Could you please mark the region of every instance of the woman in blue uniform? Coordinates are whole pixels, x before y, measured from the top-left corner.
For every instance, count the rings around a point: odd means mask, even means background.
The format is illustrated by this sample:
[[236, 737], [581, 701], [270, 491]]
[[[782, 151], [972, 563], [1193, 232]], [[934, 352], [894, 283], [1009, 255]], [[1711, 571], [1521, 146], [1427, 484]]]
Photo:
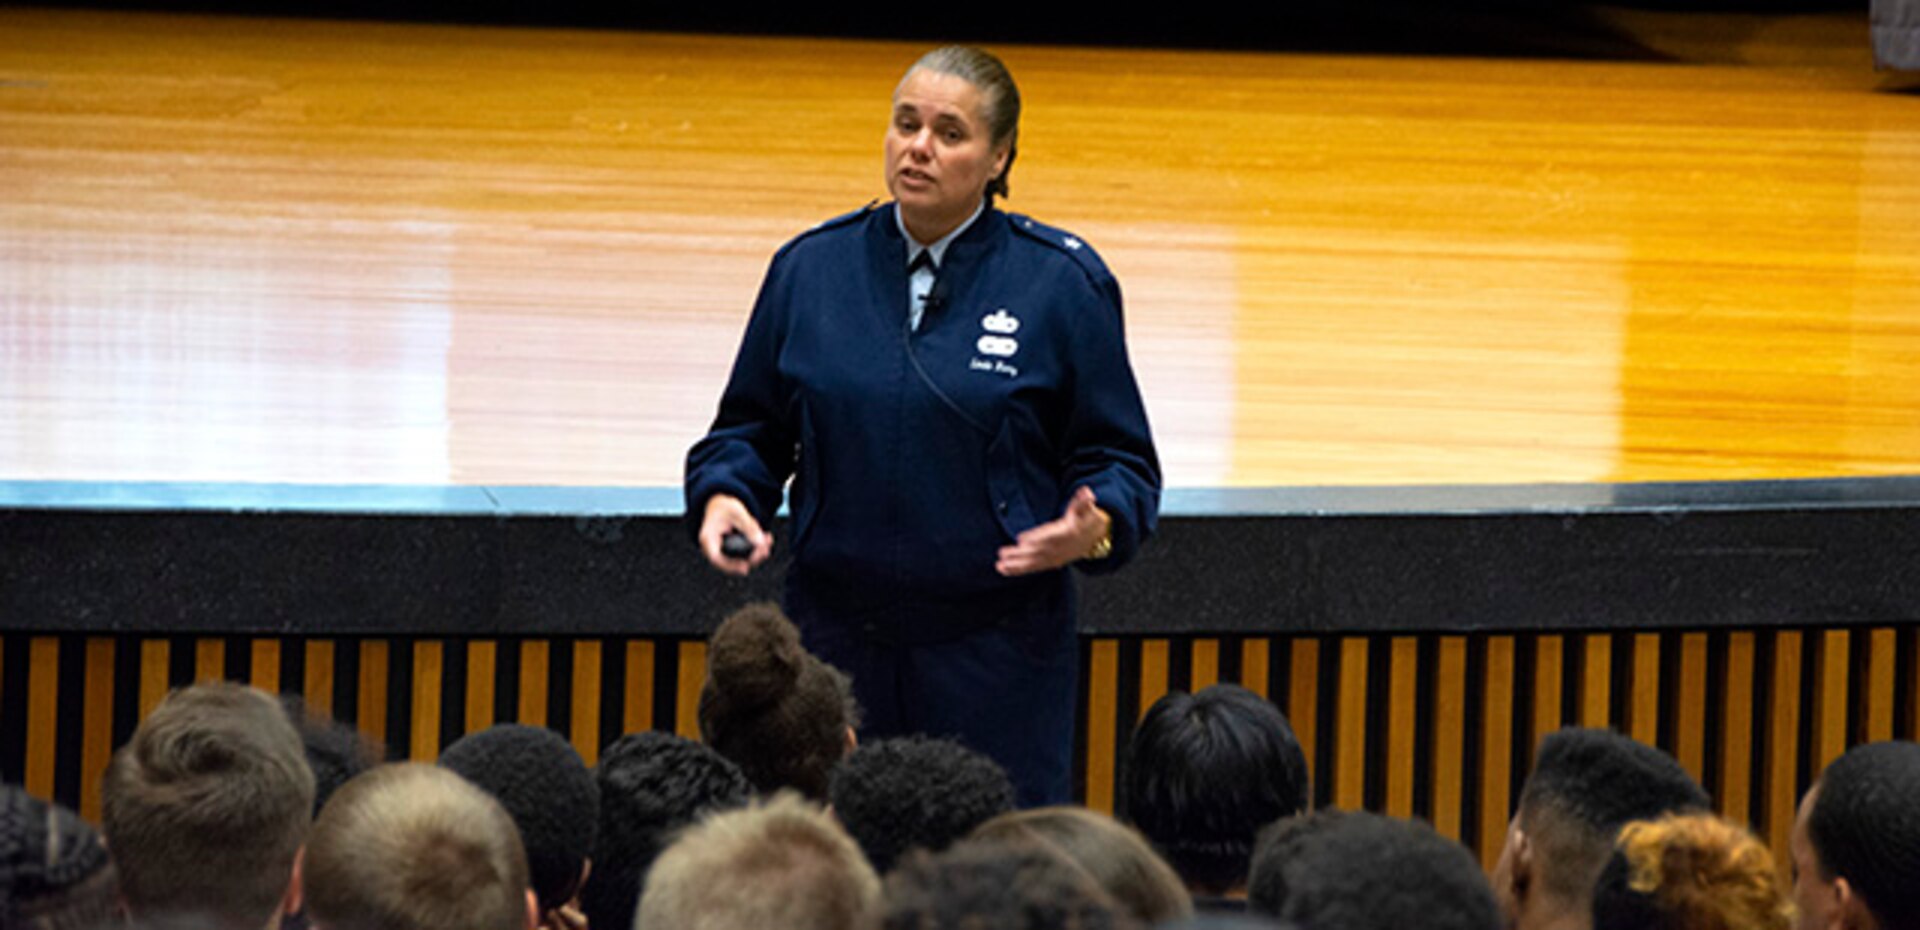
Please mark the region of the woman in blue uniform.
[[[774, 540], [766, 530], [792, 478], [786, 606], [812, 652], [851, 675], [869, 738], [914, 733], [956, 737], [1007, 766], [1026, 806], [1069, 800], [1078, 648], [1070, 565], [1094, 574], [1119, 568], [1154, 529], [1160, 489], [1159, 465], [1125, 346], [1118, 285], [1091, 248], [1067, 233], [994, 208], [1016, 156], [1019, 96], [1011, 76], [996, 57], [976, 49], [949, 46], [921, 57], [896, 88], [885, 144], [885, 178], [894, 202], [828, 221], [783, 246], [766, 276], [710, 433], [689, 452], [686, 479], [688, 522], [709, 562], [724, 571], [744, 575], [769, 557]], [[736, 558], [722, 547], [734, 532], [752, 549]]]

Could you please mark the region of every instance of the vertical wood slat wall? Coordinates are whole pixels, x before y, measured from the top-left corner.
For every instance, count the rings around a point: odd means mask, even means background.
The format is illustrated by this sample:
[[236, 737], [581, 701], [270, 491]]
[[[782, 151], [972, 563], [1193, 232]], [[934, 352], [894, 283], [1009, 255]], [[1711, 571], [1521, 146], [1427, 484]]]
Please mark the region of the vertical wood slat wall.
[[[1317, 802], [1420, 817], [1474, 849], [1490, 866], [1540, 735], [1564, 725], [1610, 726], [1669, 750], [1713, 792], [1721, 812], [1747, 823], [1782, 852], [1797, 798], [1822, 767], [1850, 745], [1874, 739], [1920, 739], [1920, 628], [1533, 634], [1096, 638], [1083, 641], [1078, 778], [1089, 807], [1114, 810], [1131, 726], [1159, 695], [1218, 682], [1243, 683], [1286, 710], [1308, 754]], [[696, 704], [706, 665], [704, 643], [677, 639], [485, 639], [170, 637], [8, 634], [0, 637], [0, 777], [99, 817], [98, 779], [111, 753], [170, 688], [221, 677], [295, 695], [385, 742], [391, 756], [429, 760], [460, 734], [504, 721], [539, 723], [565, 734], [588, 762], [621, 733], [650, 728], [697, 735]]]

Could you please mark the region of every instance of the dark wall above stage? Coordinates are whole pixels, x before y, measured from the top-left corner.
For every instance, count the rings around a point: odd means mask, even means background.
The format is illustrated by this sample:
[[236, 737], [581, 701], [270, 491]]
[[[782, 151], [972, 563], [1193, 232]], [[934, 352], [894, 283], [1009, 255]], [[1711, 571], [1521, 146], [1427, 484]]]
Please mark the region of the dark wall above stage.
[[[1083, 629], [1101, 635], [1275, 631], [1340, 632], [1889, 625], [1920, 622], [1920, 482], [1913, 478], [1680, 485], [1568, 486], [1545, 486], [1498, 491], [1357, 489], [1188, 493], [1212, 509], [1176, 508], [1135, 566], [1084, 585]], [[723, 577], [701, 562], [675, 515], [617, 516], [105, 510], [41, 505], [0, 510], [0, 630], [363, 635], [705, 635], [726, 612], [752, 599], [778, 597], [779, 562], [744, 582]]]

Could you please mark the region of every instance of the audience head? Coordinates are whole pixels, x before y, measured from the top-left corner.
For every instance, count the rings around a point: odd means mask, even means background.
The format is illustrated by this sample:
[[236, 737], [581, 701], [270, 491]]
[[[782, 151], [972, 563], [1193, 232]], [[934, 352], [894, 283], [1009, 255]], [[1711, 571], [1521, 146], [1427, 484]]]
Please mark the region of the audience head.
[[829, 814], [787, 791], [768, 803], [709, 816], [680, 836], [660, 855], [646, 877], [635, 926], [650, 930], [779, 927], [795, 930], [849, 930], [866, 926], [878, 907], [880, 881], [855, 844]]
[[1136, 927], [1134, 921], [1083, 872], [1065, 860], [1035, 845], [968, 839], [938, 854], [918, 850], [908, 853], [887, 879], [881, 926], [885, 930], [966, 930], [989, 927], [999, 930], [1097, 930]]
[[631, 925], [645, 874], [675, 832], [707, 813], [744, 806], [752, 797], [752, 788], [738, 767], [706, 746], [669, 733], [650, 731], [625, 735], [603, 751], [595, 772], [600, 791], [600, 824], [592, 855], [593, 867], [579, 900], [589, 927], [623, 930]]
[[341, 786], [316, 820], [302, 869], [306, 912], [317, 930], [528, 930], [536, 918], [525, 855], [510, 814], [491, 795], [451, 772], [428, 764], [403, 763], [377, 767]]
[[32, 797], [20, 786], [0, 785], [0, 927], [9, 930], [100, 930], [118, 922], [115, 872], [95, 830], [70, 810]]
[[1121, 799], [1126, 817], [1155, 845], [1194, 892], [1221, 895], [1244, 885], [1256, 832], [1267, 823], [1306, 810], [1310, 792], [1305, 756], [1286, 718], [1271, 702], [1237, 685], [1219, 684], [1192, 694], [1175, 691], [1158, 700], [1141, 720], [1128, 747]]
[[440, 757], [440, 764], [475, 784], [496, 798], [512, 817], [524, 846], [532, 884], [543, 912], [565, 905], [577, 895], [585, 875], [599, 820], [599, 789], [579, 754], [560, 734], [548, 729], [515, 724], [502, 724], [469, 734], [447, 747]]
[[385, 749], [356, 728], [312, 711], [300, 696], [288, 694], [279, 698], [304, 747], [306, 758], [315, 778], [316, 788], [313, 811], [316, 816], [334, 791], [347, 781], [381, 763], [385, 756]]
[[1280, 821], [1263, 833], [1253, 860], [1249, 891], [1249, 909], [1317, 930], [1393, 930], [1416, 927], [1426, 930], [1496, 930], [1502, 924], [1498, 908], [1480, 866], [1464, 848], [1422, 824], [1368, 813], [1330, 810]]
[[1620, 831], [1614, 852], [1595, 887], [1592, 911], [1594, 930], [1791, 930], [1792, 909], [1768, 849], [1746, 829], [1709, 814], [1667, 815], [1657, 820], [1631, 822]]
[[989, 820], [972, 834], [975, 839], [1009, 843], [1022, 843], [1042, 848], [1079, 867], [1119, 906], [1141, 924], [1156, 925], [1193, 916], [1193, 901], [1178, 875], [1158, 856], [1138, 832], [1105, 815], [1084, 808], [1060, 806], [1007, 813]]
[[1610, 730], [1567, 728], [1543, 738], [1493, 874], [1494, 889], [1509, 917], [1523, 930], [1556, 920], [1588, 921], [1594, 885], [1612, 853], [1617, 832], [1629, 822], [1656, 818], [1667, 813], [1705, 811], [1711, 803], [1706, 793], [1671, 755]]
[[1893, 741], [1856, 746], [1829, 765], [1801, 803], [1790, 843], [1795, 875], [1794, 894], [1803, 928], [1847, 928], [1876, 927], [1882, 930], [1913, 930], [1920, 927], [1920, 743]]
[[1015, 791], [1005, 771], [991, 759], [949, 740], [913, 737], [877, 741], [861, 746], [834, 770], [830, 787], [832, 811], [859, 844], [876, 871], [885, 874], [910, 847], [939, 852], [989, 820], [1014, 808]]
[[816, 801], [826, 800], [831, 769], [849, 752], [859, 716], [847, 676], [803, 650], [797, 629], [773, 603], [748, 605], [725, 619], [710, 639], [707, 679], [697, 705], [702, 740], [739, 765], [760, 793], [789, 787]]
[[163, 700], [112, 758], [102, 782], [103, 834], [117, 866], [123, 902], [135, 923], [189, 922], [200, 927], [258, 928], [267, 926], [294, 901], [289, 893], [295, 860], [311, 822], [315, 786], [298, 736], [279, 703], [261, 691], [235, 684], [211, 682], [176, 691]]

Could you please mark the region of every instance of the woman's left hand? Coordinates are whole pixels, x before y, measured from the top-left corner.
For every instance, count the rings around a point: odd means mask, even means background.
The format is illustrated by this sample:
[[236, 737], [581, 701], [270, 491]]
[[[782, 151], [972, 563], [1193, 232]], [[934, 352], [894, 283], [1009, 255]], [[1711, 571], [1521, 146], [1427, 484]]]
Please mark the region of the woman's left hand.
[[1062, 517], [1020, 533], [1013, 545], [1003, 547], [998, 551], [997, 572], [1009, 577], [1056, 569], [1088, 556], [1098, 542], [1110, 533], [1111, 519], [1098, 505], [1094, 493], [1087, 486], [1080, 486]]

